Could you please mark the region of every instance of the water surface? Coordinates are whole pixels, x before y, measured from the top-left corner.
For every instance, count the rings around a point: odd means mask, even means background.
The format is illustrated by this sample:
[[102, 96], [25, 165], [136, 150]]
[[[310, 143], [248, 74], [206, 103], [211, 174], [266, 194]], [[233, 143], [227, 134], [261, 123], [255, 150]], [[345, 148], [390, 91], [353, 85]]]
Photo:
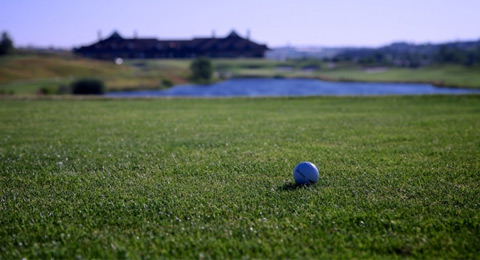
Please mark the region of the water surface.
[[309, 96], [313, 95], [330, 96], [336, 96], [351, 95], [355, 96], [376, 95], [414, 95], [437, 94], [463, 94], [480, 93], [480, 90], [455, 88], [437, 87], [427, 84], [393, 83], [344, 82], [330, 82], [311, 79], [285, 79], [263, 78], [238, 78], [207, 85], [180, 85], [164, 90], [147, 90], [116, 92], [107, 93], [106, 95], [112, 97], [153, 97], [157, 96], [174, 97], [250, 97], [273, 96]]

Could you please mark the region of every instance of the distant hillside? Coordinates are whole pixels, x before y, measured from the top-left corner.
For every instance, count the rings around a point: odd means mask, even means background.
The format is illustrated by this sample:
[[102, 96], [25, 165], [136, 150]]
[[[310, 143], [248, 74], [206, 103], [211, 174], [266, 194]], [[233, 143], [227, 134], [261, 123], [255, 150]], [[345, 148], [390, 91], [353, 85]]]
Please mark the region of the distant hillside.
[[139, 60], [125, 61], [121, 66], [111, 62], [87, 59], [74, 56], [70, 53], [48, 53], [29, 50], [20, 52], [19, 54], [0, 57], [0, 95], [4, 93], [27, 94], [35, 94], [41, 89], [48, 89], [55, 93], [58, 89], [69, 85], [75, 80], [81, 78], [97, 78], [103, 80], [109, 90], [148, 89], [155, 89], [168, 87], [172, 84], [181, 84], [187, 82], [189, 61], [183, 61], [179, 65], [177, 60], [171, 60], [159, 62], [151, 60]]
[[309, 46], [311, 47], [299, 47], [287, 46], [285, 47], [281, 47], [273, 48], [266, 52], [265, 57], [267, 59], [274, 60], [278, 60], [282, 61], [290, 59], [321, 59], [332, 58], [336, 55], [344, 50], [344, 48], [332, 48]]
[[442, 64], [457, 64], [471, 66], [480, 64], [480, 40], [476, 41], [467, 41], [438, 44], [413, 44], [405, 42], [399, 42], [378, 48], [370, 48], [340, 47], [336, 48], [318, 47], [291, 47], [293, 46], [274, 48], [266, 53], [266, 58], [276, 60], [301, 59], [318, 59], [337, 62], [342, 61], [358, 63], [367, 66], [391, 66], [417, 68], [433, 63]]

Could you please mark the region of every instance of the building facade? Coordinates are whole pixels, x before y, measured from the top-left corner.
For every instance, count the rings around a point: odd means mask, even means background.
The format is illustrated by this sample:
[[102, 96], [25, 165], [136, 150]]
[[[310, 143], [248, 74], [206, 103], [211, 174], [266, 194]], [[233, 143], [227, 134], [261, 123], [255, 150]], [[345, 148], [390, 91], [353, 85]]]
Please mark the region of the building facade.
[[117, 31], [107, 38], [90, 45], [74, 49], [74, 53], [93, 59], [112, 60], [117, 58], [130, 59], [178, 58], [193, 58], [203, 56], [214, 58], [263, 58], [268, 48], [266, 45], [259, 44], [240, 36], [233, 30], [229, 35], [223, 38], [218, 38], [214, 37], [208, 38], [195, 38], [191, 40], [160, 40], [153, 38], [124, 38]]

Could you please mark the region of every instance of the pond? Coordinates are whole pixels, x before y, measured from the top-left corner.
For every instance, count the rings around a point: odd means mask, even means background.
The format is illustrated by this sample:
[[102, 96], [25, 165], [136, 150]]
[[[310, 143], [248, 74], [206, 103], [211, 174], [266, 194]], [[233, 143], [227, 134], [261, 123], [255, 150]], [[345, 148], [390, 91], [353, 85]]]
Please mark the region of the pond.
[[178, 85], [168, 89], [162, 90], [147, 90], [116, 92], [107, 93], [106, 96], [113, 97], [154, 97], [158, 96], [171, 97], [250, 97], [273, 96], [310, 96], [315, 95], [334, 96], [351, 95], [355, 96], [374, 95], [414, 95], [437, 94], [463, 94], [480, 93], [480, 90], [440, 87], [436, 87], [429, 84], [389, 83], [342, 82], [330, 82], [311, 79], [286, 79], [264, 78], [237, 78], [208, 85]]

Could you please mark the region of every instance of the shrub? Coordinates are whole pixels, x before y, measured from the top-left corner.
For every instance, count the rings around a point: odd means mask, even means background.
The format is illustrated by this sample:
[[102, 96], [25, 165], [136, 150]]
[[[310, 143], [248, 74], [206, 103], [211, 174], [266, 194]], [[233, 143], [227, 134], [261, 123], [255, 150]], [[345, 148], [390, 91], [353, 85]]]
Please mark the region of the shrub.
[[6, 90], [0, 89], [0, 95], [13, 95], [14, 93], [14, 91], [12, 90]]
[[203, 83], [207, 83], [211, 82], [213, 71], [213, 67], [211, 62], [209, 58], [203, 57], [199, 57], [193, 61], [190, 67], [192, 74], [192, 80], [196, 82]]
[[78, 95], [100, 95], [105, 93], [105, 88], [104, 84], [101, 80], [95, 79], [81, 79], [74, 82], [73, 81], [72, 87], [71, 89], [73, 94]]
[[174, 84], [171, 80], [167, 79], [163, 79], [161, 82], [162, 87], [170, 87], [174, 85]]

